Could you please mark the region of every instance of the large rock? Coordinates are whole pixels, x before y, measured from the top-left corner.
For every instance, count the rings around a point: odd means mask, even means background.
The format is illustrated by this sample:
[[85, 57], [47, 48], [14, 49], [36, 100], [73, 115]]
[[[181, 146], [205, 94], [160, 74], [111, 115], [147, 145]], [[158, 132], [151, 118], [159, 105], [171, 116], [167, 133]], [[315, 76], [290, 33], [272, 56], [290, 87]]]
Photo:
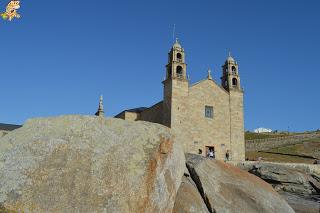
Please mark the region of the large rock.
[[108, 119], [85, 116], [63, 116], [53, 118], [29, 120], [23, 127], [12, 132], [0, 139], [0, 210], [4, 211], [47, 212], [171, 212], [173, 208], [175, 197], [181, 181], [185, 166], [184, 154], [181, 147], [172, 137], [169, 129], [163, 126], [146, 122], [129, 122], [118, 119]]
[[299, 194], [318, 194], [320, 191], [320, 184], [318, 181], [316, 176], [312, 177], [312, 176], [299, 170], [290, 168], [283, 165], [277, 165], [264, 163], [262, 164], [257, 164], [252, 167], [249, 172], [261, 178], [267, 182], [273, 185], [276, 189], [294, 193]]
[[196, 185], [188, 174], [182, 178], [182, 182], [178, 191], [174, 206], [173, 213], [209, 213], [209, 212], [196, 186]]
[[244, 170], [248, 171], [253, 174], [259, 177], [272, 185], [288, 202], [296, 212], [315, 213], [320, 213], [320, 181], [319, 168], [317, 168], [317, 165], [297, 164], [286, 164], [262, 162], [243, 162], [236, 165]]
[[285, 213], [290, 213], [294, 212], [288, 204], [270, 185], [253, 175], [239, 169], [231, 165], [218, 161], [205, 158], [197, 155], [187, 154], [187, 166], [191, 176], [197, 187], [210, 212], [226, 212], [245, 213], [249, 212], [270, 213], [278, 212]]

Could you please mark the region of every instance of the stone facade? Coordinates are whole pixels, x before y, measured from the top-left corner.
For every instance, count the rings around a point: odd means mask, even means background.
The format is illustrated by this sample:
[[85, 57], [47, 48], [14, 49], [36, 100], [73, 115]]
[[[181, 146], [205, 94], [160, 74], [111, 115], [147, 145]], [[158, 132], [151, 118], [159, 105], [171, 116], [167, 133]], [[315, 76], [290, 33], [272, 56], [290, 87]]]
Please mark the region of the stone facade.
[[208, 71], [208, 77], [200, 82], [190, 85], [187, 76], [184, 50], [177, 40], [168, 55], [168, 64], [166, 67], [166, 78], [163, 82], [164, 88], [164, 96], [162, 101], [149, 108], [142, 108], [130, 110], [126, 110], [114, 117], [128, 120], [143, 120], [162, 124], [171, 128], [175, 135], [183, 138], [185, 152], [206, 155], [209, 149], [214, 149], [216, 159], [225, 159], [226, 153], [229, 152], [231, 160], [240, 161], [245, 159], [244, 125], [243, 102], [243, 91], [240, 85], [240, 77], [238, 71], [238, 63], [230, 56], [230, 54], [222, 68], [221, 86], [211, 78], [210, 71]]

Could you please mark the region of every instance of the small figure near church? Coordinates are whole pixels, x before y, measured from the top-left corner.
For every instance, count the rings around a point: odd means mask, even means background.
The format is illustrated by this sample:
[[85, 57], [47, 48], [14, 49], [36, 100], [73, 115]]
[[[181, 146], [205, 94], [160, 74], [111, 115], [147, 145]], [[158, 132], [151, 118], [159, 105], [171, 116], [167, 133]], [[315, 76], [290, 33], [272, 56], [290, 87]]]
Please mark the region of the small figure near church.
[[229, 161], [230, 155], [229, 150], [227, 150], [225, 158], [225, 161]]
[[213, 150], [210, 148], [208, 153], [208, 157], [214, 159], [215, 158], [215, 154]]

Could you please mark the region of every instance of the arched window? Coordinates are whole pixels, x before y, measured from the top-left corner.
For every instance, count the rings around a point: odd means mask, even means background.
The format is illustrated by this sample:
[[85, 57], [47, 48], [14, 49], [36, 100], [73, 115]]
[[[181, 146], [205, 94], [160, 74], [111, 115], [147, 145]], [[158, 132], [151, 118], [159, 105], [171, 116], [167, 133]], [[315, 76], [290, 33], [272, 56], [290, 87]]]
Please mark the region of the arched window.
[[183, 68], [181, 66], [177, 66], [176, 71], [176, 72], [178, 76], [183, 74]]
[[232, 66], [232, 74], [236, 74], [236, 67], [234, 66]]
[[181, 53], [177, 53], [177, 57], [178, 59], [182, 59], [182, 57]]
[[232, 84], [233, 86], [237, 86], [237, 82], [238, 83], [236, 78], [233, 78], [232, 80]]

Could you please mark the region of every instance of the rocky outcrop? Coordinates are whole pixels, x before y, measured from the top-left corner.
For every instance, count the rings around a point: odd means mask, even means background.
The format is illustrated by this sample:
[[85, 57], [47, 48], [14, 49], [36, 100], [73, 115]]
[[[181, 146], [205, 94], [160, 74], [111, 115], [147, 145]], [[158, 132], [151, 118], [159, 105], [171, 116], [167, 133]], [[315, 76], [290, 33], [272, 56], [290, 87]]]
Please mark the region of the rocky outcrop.
[[185, 162], [183, 150], [171, 135], [170, 130], [163, 126], [146, 122], [130, 122], [117, 119], [106, 119], [97, 117], [81, 116], [63, 116], [61, 117], [30, 120], [21, 128], [5, 136], [0, 139], [0, 210], [5, 211], [30, 212], [171, 212], [185, 167]]
[[[106, 119], [102, 117], [80, 116], [62, 116], [53, 118], [29, 120], [23, 127], [12, 132], [0, 139], [0, 212], [125, 212], [162, 212], [166, 213], [213, 212], [293, 212], [287, 203], [273, 190], [271, 186], [257, 177], [228, 164], [219, 161], [207, 159], [197, 155], [187, 154], [187, 162], [178, 138], [173, 136], [170, 129], [161, 125], [144, 122], [130, 122], [119, 119]], [[318, 180], [309, 182], [316, 185]]]
[[303, 166], [302, 164], [298, 165], [273, 163], [261, 162], [247, 162], [238, 164], [239, 167], [259, 177], [272, 185], [288, 202], [292, 206], [296, 212], [316, 213], [320, 212], [320, 181], [319, 170], [318, 166], [312, 165], [307, 165]]
[[196, 185], [191, 178], [188, 172], [186, 172], [182, 179], [182, 182], [177, 193], [177, 195], [174, 206], [173, 213], [209, 213], [209, 212], [198, 190]]
[[271, 212], [269, 213], [279, 212], [283, 213], [290, 212], [290, 213], [295, 212], [287, 203], [269, 184], [254, 176], [231, 165], [219, 161], [207, 159], [198, 155], [188, 154], [186, 156], [188, 169], [191, 177], [197, 186], [198, 190], [206, 205], [209, 212]]

